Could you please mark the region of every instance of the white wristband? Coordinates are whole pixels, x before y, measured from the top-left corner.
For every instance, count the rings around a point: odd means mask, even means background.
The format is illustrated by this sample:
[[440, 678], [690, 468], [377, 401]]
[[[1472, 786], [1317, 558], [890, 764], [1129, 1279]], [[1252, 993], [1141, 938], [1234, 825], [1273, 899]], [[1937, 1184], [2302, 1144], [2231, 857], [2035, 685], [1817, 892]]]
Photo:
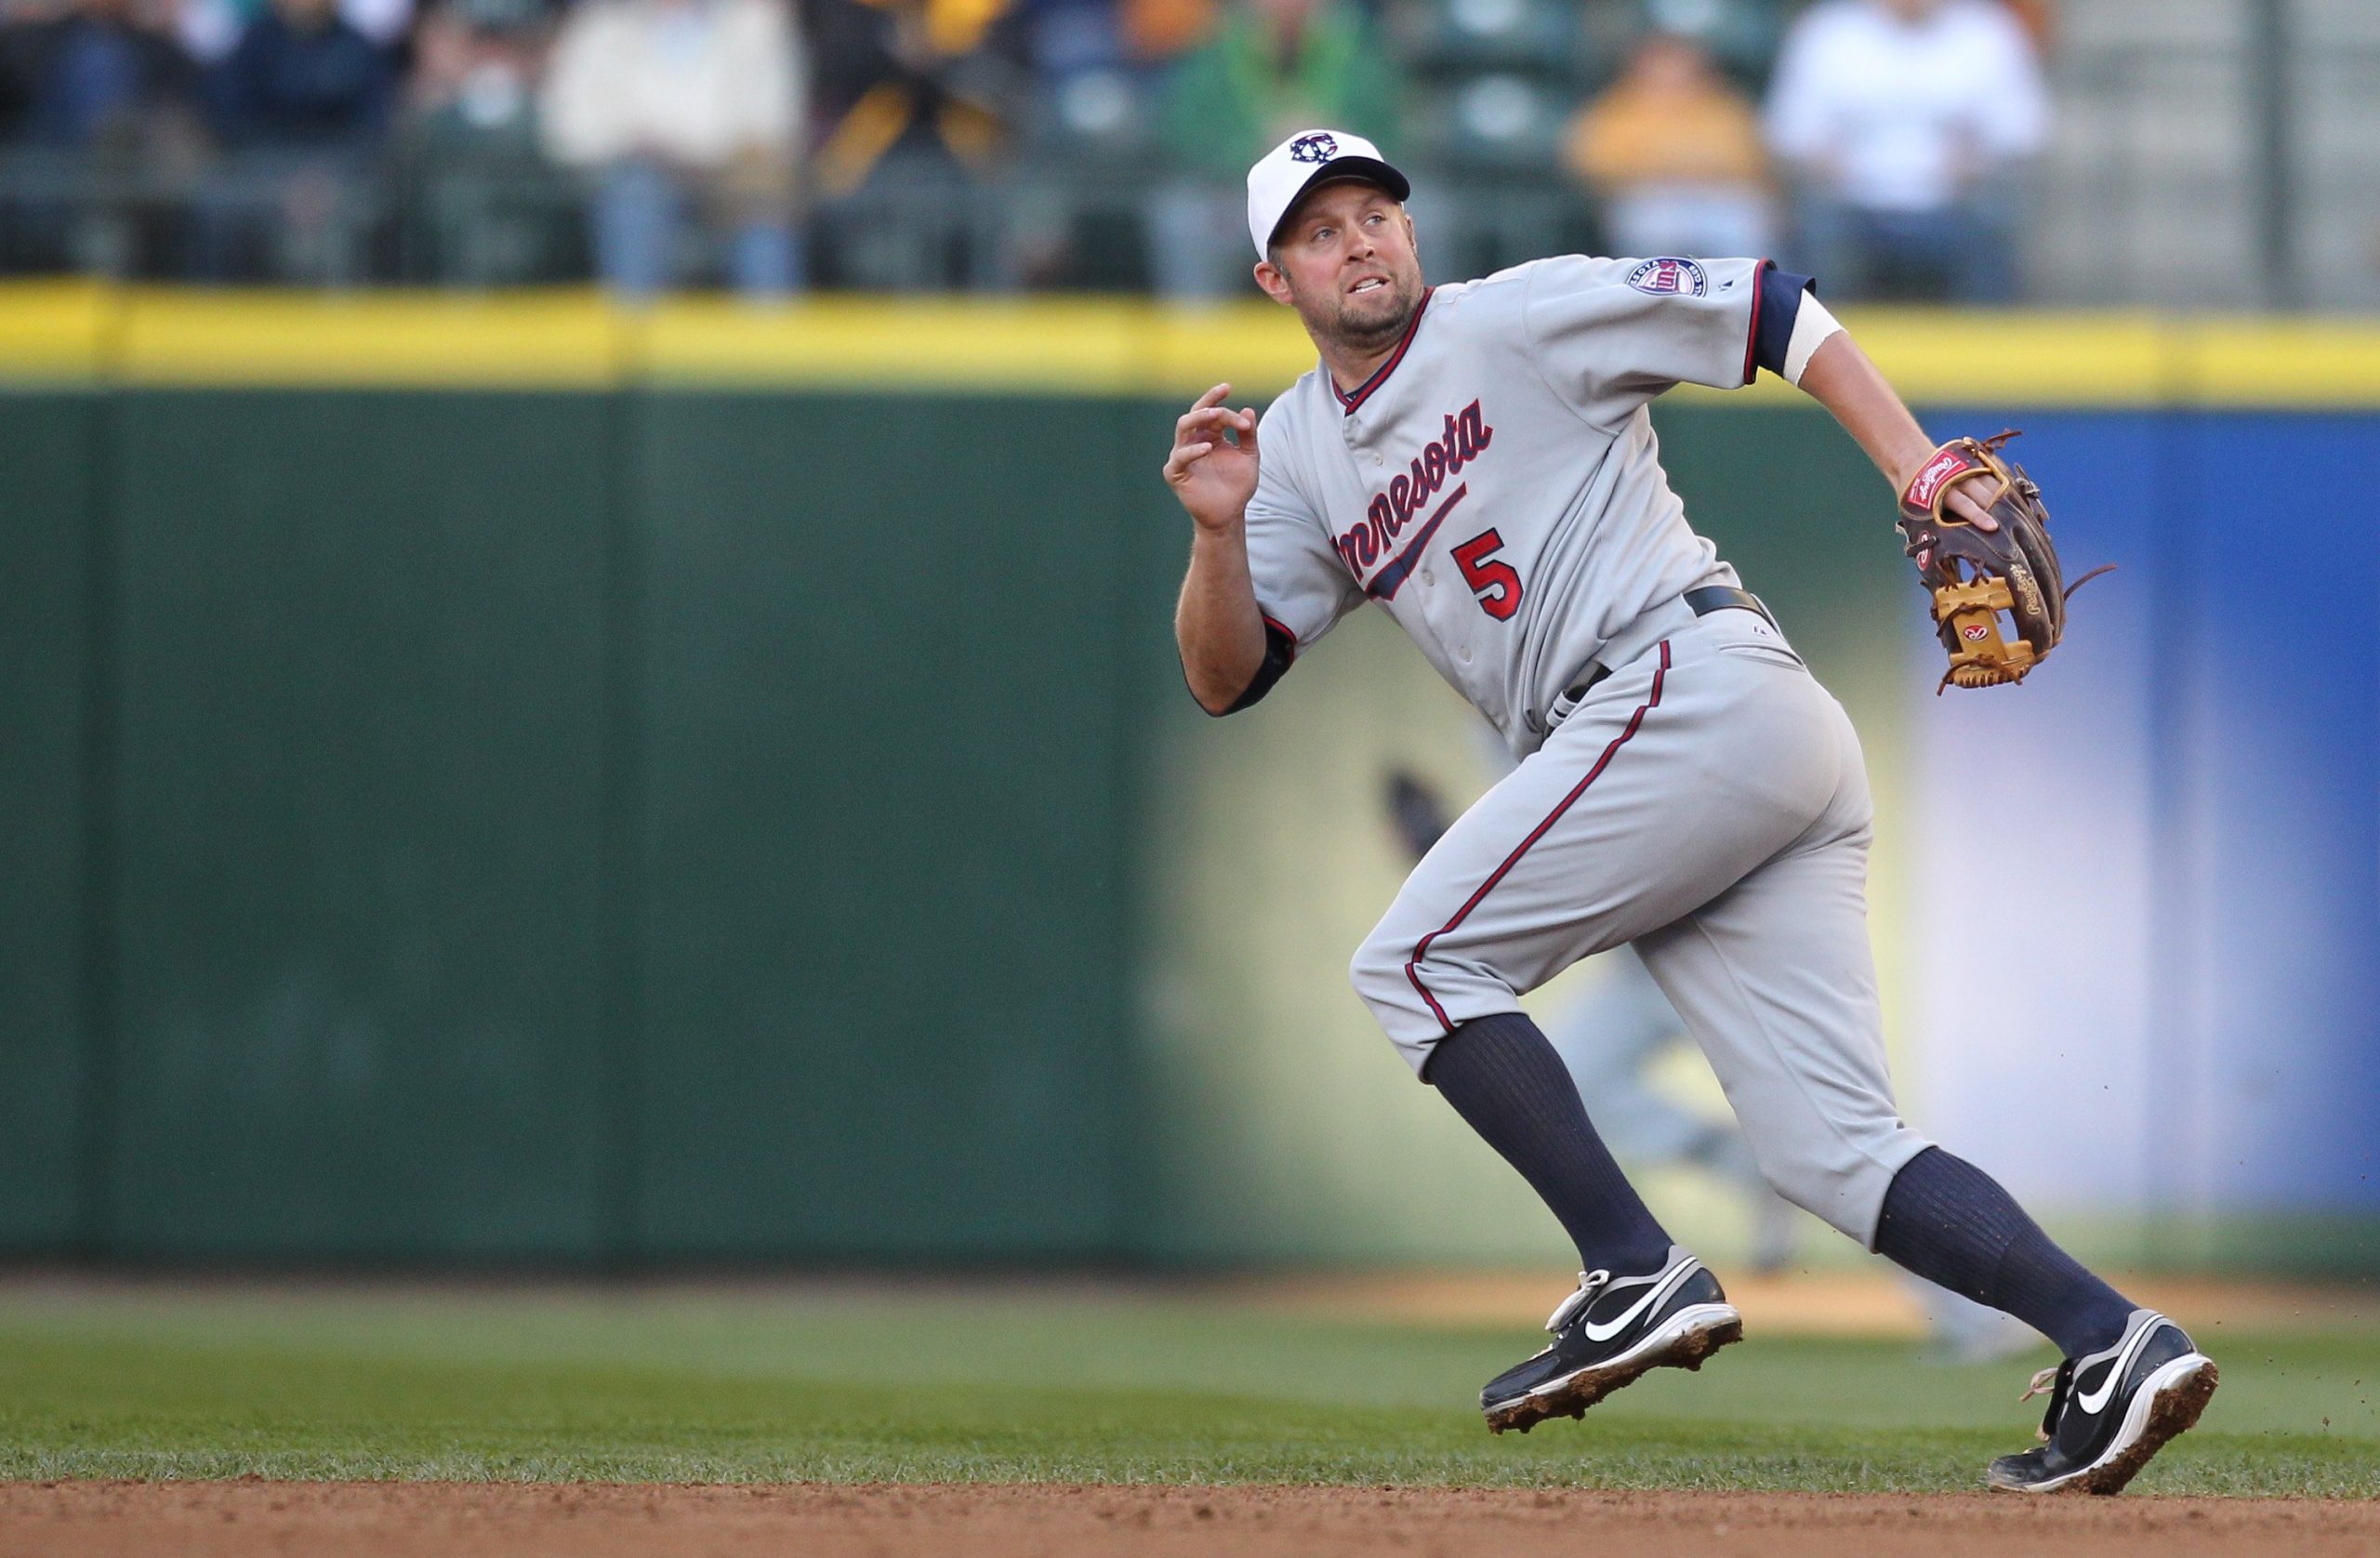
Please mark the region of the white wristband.
[[1815, 294], [1805, 291], [1798, 302], [1796, 316], [1784, 358], [1784, 377], [1797, 387], [1812, 356], [1824, 340], [1843, 330], [1843, 326], [1818, 300]]

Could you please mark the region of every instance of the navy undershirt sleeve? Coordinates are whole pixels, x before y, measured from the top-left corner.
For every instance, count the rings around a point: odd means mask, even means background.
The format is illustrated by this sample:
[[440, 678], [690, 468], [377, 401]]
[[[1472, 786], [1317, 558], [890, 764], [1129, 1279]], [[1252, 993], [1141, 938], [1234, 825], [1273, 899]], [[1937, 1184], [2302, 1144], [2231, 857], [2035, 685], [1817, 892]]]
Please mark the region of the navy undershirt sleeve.
[[1268, 621], [1265, 625], [1266, 648], [1264, 657], [1248, 686], [1229, 706], [1220, 711], [1220, 715], [1228, 715], [1246, 709], [1263, 699], [1289, 670], [1296, 654], [1296, 640], [1283, 628]]
[[1758, 316], [1752, 350], [1755, 366], [1783, 376], [1786, 356], [1804, 292], [1814, 290], [1813, 279], [1764, 263], [1759, 279]]

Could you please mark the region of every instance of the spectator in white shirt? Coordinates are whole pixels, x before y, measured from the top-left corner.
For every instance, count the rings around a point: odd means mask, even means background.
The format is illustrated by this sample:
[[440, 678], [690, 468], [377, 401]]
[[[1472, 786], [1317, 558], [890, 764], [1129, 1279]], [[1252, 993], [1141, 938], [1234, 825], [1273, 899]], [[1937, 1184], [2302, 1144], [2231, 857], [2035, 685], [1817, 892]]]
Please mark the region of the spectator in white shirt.
[[678, 241], [691, 219], [721, 234], [729, 278], [747, 297], [779, 297], [800, 286], [802, 268], [792, 220], [802, 83], [798, 40], [787, 0], [582, 0], [562, 29], [544, 86], [539, 115], [548, 155], [594, 178], [593, 226], [598, 269], [615, 292], [642, 299], [675, 282]]
[[2049, 112], [2046, 90], [2030, 41], [2014, 16], [1992, 0], [1821, 0], [1797, 21], [1783, 46], [1766, 109], [1770, 148], [1795, 178], [1802, 263], [1838, 295], [1982, 302], [2009, 301], [2016, 293], [2013, 212], [2015, 175], [2045, 140]]

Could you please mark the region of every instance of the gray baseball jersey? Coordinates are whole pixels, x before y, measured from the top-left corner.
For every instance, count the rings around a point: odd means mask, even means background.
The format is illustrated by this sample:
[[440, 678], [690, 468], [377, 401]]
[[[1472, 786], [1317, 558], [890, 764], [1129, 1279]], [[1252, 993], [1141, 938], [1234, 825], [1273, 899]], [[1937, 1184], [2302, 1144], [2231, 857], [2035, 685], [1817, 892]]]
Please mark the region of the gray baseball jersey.
[[1269, 407], [1260, 426], [1260, 482], [1245, 521], [1250, 568], [1260, 606], [1277, 629], [1307, 646], [1367, 597], [1386, 608], [1441, 674], [1494, 724], [1517, 755], [1541, 744], [1557, 700], [1616, 634], [1652, 606], [1699, 586], [1739, 582], [1710, 542], [1693, 533], [1661, 468], [1646, 403], [1678, 381], [1733, 388], [1750, 380], [1760, 291], [1758, 260], [1612, 259], [1570, 256], [1430, 291], [1400, 345], [1368, 383], [1346, 394], [1317, 368]]

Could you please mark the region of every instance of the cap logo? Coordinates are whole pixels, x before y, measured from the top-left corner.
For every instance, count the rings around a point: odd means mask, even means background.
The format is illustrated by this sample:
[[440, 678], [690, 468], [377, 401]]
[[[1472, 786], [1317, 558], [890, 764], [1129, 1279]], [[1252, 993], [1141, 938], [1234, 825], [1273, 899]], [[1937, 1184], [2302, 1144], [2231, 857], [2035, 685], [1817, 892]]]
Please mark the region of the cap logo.
[[1290, 145], [1289, 155], [1293, 162], [1320, 165], [1337, 156], [1339, 148], [1335, 137], [1327, 132], [1317, 132], [1298, 137]]

